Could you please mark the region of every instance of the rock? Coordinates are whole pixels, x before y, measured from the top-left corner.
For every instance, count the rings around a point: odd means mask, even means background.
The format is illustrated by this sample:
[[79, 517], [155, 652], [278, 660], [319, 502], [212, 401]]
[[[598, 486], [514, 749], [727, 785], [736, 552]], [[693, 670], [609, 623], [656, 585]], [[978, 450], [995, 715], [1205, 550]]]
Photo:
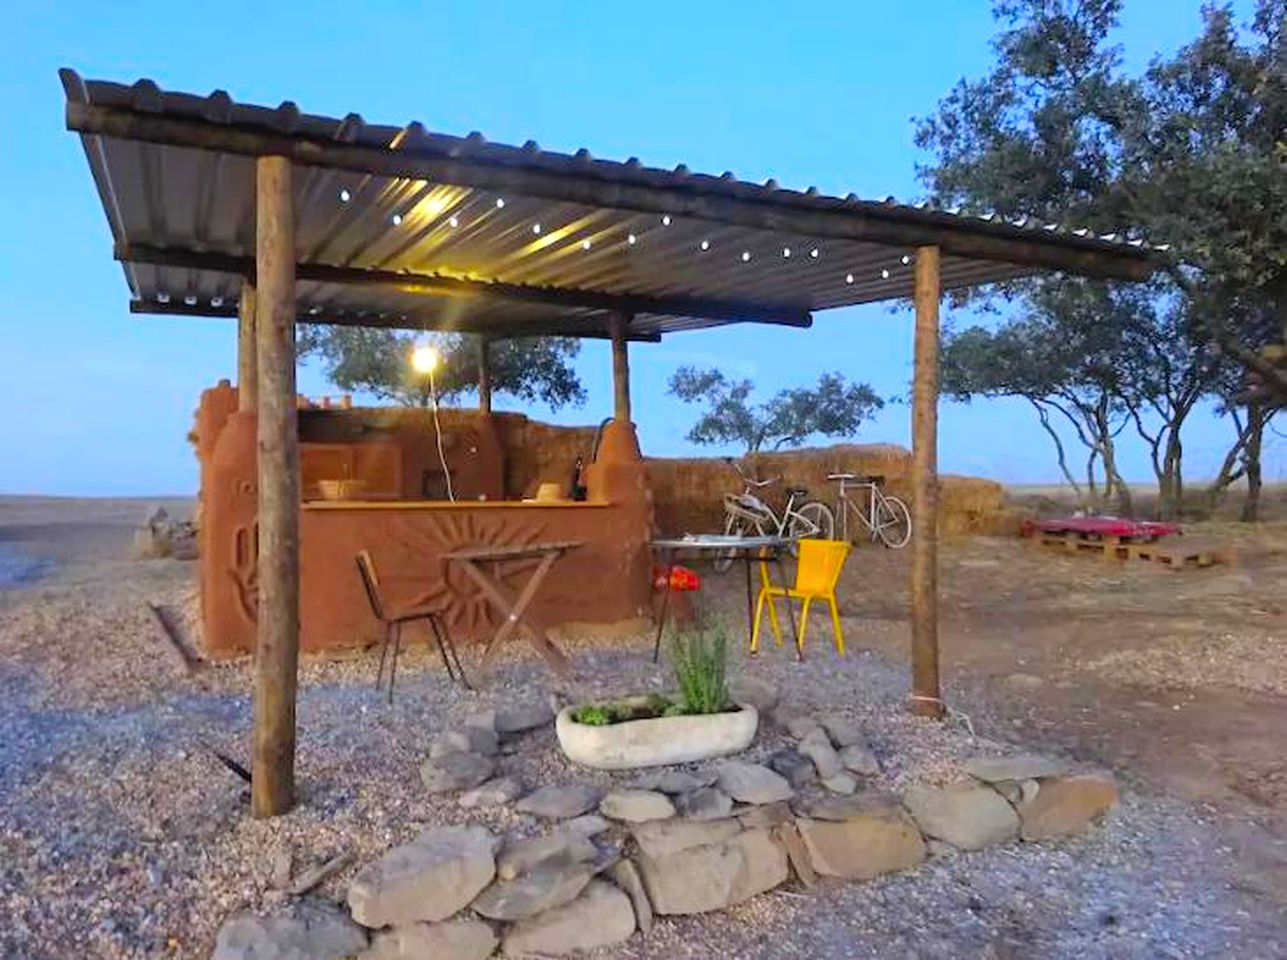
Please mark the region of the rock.
[[1019, 690], [1033, 690], [1041, 688], [1045, 684], [1045, 680], [1041, 677], [1033, 674], [1021, 672], [1016, 672], [1006, 675], [1003, 681], [1006, 685]]
[[721, 790], [739, 802], [756, 804], [769, 803], [790, 798], [794, 792], [786, 779], [764, 766], [738, 761], [729, 761], [718, 767], [718, 784]]
[[892, 808], [899, 808], [898, 798], [886, 791], [870, 790], [852, 796], [799, 799], [795, 804], [796, 812], [801, 816], [812, 819], [834, 822], [842, 822], [874, 815], [880, 815]]
[[752, 705], [762, 714], [768, 713], [776, 706], [779, 696], [778, 687], [768, 679], [750, 675], [742, 674], [733, 678], [729, 684], [729, 693], [734, 702]]
[[882, 805], [872, 804], [867, 811], [840, 822], [832, 822], [802, 818], [795, 823], [807, 848], [811, 865], [819, 874], [852, 879], [869, 879], [885, 873], [907, 869], [921, 862], [926, 856], [925, 842], [915, 824], [898, 804]]
[[359, 953], [367, 948], [367, 933], [336, 906], [318, 900], [306, 899], [294, 903], [274, 915], [263, 917], [247, 912], [237, 914], [224, 923], [217, 935], [212, 960], [341, 960]]
[[270, 883], [272, 887], [279, 889], [286, 889], [290, 884], [293, 871], [293, 855], [290, 848], [279, 849], [272, 859], [271, 864]]
[[812, 887], [816, 884], [817, 876], [809, 859], [807, 849], [794, 823], [783, 823], [772, 828], [771, 836], [786, 852], [791, 867], [797, 877], [805, 887]]
[[502, 949], [506, 955], [535, 955], [558, 956], [577, 950], [588, 950], [625, 941], [635, 931], [635, 911], [628, 896], [610, 883], [595, 880], [576, 900], [538, 916], [515, 924], [504, 937]]
[[1031, 754], [1010, 757], [990, 758], [974, 758], [964, 764], [964, 768], [971, 776], [988, 783], [1012, 780], [1037, 779], [1047, 777], [1059, 776], [1067, 771], [1067, 765], [1053, 759]]
[[1116, 801], [1118, 792], [1113, 778], [1104, 774], [1081, 774], [1041, 781], [1039, 792], [1031, 802], [1020, 807], [1021, 835], [1024, 840], [1033, 840], [1079, 832], [1093, 820], [1106, 812]]
[[1005, 780], [997, 781], [991, 784], [992, 788], [1017, 808], [1027, 803], [1031, 803], [1036, 797], [1040, 788], [1039, 780], [1031, 779], [1024, 780]]
[[417, 923], [400, 927], [376, 935], [369, 950], [359, 955], [357, 960], [483, 960], [492, 955], [498, 941], [490, 925], [480, 920], [469, 918], [433, 924]]
[[496, 732], [488, 727], [468, 726], [442, 734], [431, 744], [430, 759], [438, 759], [452, 753], [473, 753], [485, 756], [495, 756], [500, 748]]
[[348, 889], [348, 902], [353, 918], [365, 926], [375, 928], [421, 921], [436, 921], [446, 919], [465, 906], [490, 883], [495, 874], [495, 839], [486, 828], [479, 826], [450, 826], [430, 829], [411, 843], [391, 849], [383, 857], [360, 870]]
[[465, 720], [465, 726], [469, 728], [478, 729], [494, 733], [500, 733], [497, 724], [497, 711], [493, 708], [488, 708], [471, 713]]
[[521, 840], [511, 840], [506, 842], [496, 860], [497, 875], [504, 880], [512, 880], [549, 862], [571, 865], [592, 861], [597, 856], [597, 846], [586, 837], [560, 830], [550, 835]]
[[628, 860], [622, 860], [611, 868], [610, 875], [613, 881], [630, 897], [635, 913], [636, 925], [641, 932], [646, 934], [651, 930], [653, 923], [653, 914], [651, 905], [641, 879], [634, 864]]
[[995, 791], [988, 787], [974, 784], [958, 784], [945, 787], [916, 787], [906, 793], [904, 802], [925, 835], [948, 842], [961, 850], [976, 850], [1011, 841], [1018, 835], [1019, 818], [1012, 806]]
[[799, 744], [798, 749], [800, 753], [812, 761], [817, 771], [819, 778], [825, 781], [840, 774], [844, 769], [839, 756], [830, 741], [827, 734], [821, 727], [809, 733]]
[[806, 715], [797, 714], [784, 717], [782, 723], [790, 735], [797, 740], [802, 740], [815, 730], [820, 729], [820, 725], [816, 719]]
[[951, 844], [944, 841], [933, 838], [928, 838], [926, 842], [928, 854], [931, 859], [939, 859], [956, 855], [960, 851]]
[[849, 771], [864, 776], [876, 776], [880, 771], [880, 765], [874, 753], [866, 744], [855, 743], [845, 746], [839, 750], [839, 757], [842, 764]]
[[650, 774], [642, 778], [633, 786], [637, 789], [654, 790], [669, 794], [687, 793], [713, 784], [717, 775], [712, 771], [697, 774], [680, 770], [669, 770], [659, 773]]
[[860, 723], [850, 718], [840, 717], [832, 717], [824, 719], [823, 724], [832, 743], [838, 748], [842, 748], [857, 745], [867, 746], [867, 741], [865, 733]]
[[541, 787], [518, 802], [515, 808], [518, 812], [531, 814], [548, 819], [565, 819], [578, 816], [587, 812], [598, 804], [602, 795], [598, 788], [586, 785]]
[[664, 793], [642, 790], [624, 789], [609, 792], [598, 805], [600, 814], [610, 819], [634, 823], [666, 819], [675, 815], [676, 810], [670, 799]]
[[587, 814], [564, 821], [558, 826], [559, 831], [587, 838], [596, 836], [610, 829], [612, 824], [597, 814]]
[[703, 787], [686, 793], [677, 795], [674, 799], [674, 810], [682, 817], [692, 820], [702, 821], [726, 818], [730, 815], [733, 806], [732, 799], [722, 791], [715, 787]]
[[492, 884], [473, 901], [472, 910], [489, 919], [511, 922], [526, 919], [569, 902], [579, 895], [592, 879], [594, 872], [587, 864], [571, 864], [555, 859], [546, 860], [514, 880], [502, 880]]
[[471, 753], [452, 753], [427, 761], [421, 766], [421, 780], [432, 794], [470, 789], [479, 785], [491, 778], [495, 770], [495, 762], [490, 758]]
[[817, 777], [816, 769], [811, 761], [793, 748], [788, 748], [777, 752], [769, 758], [769, 764], [772, 769], [786, 779], [794, 789], [800, 789], [815, 781]]
[[644, 852], [639, 853], [638, 866], [654, 912], [664, 915], [692, 914], [722, 909], [778, 886], [789, 878], [786, 852], [772, 840], [767, 830], [745, 830], [723, 842], [687, 848], [655, 858]]
[[851, 774], [841, 771], [834, 776], [821, 781], [823, 787], [832, 792], [838, 794], [847, 795], [852, 794], [857, 790], [858, 782]]
[[697, 846], [721, 843], [730, 839], [741, 831], [741, 826], [736, 819], [712, 821], [696, 821], [680, 820], [654, 821], [637, 825], [631, 828], [631, 834], [642, 852], [654, 859]]
[[520, 734], [553, 723], [555, 714], [549, 703], [538, 702], [503, 708], [497, 711], [495, 719], [495, 728], [498, 733], [509, 735]]
[[457, 801], [461, 807], [468, 809], [479, 807], [489, 807], [498, 806], [516, 799], [523, 791], [522, 784], [513, 777], [504, 776], [491, 779], [459, 796]]
[[793, 814], [790, 805], [784, 801], [746, 808], [737, 814], [737, 819], [744, 829], [770, 828], [793, 820]]

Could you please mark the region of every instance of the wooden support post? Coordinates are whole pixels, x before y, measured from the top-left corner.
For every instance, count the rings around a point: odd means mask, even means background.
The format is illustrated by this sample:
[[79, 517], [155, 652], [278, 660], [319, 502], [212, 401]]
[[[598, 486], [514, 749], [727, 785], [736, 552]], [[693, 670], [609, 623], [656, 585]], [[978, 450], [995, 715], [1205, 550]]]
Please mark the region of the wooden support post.
[[614, 418], [627, 424], [631, 422], [631, 410], [629, 376], [627, 329], [629, 317], [616, 313], [611, 319], [610, 326], [612, 349], [614, 396]]
[[257, 339], [255, 319], [256, 294], [254, 285], [248, 281], [243, 281], [238, 308], [238, 372], [237, 385], [239, 410], [243, 412], [255, 411], [257, 405], [258, 384]]
[[916, 250], [914, 297], [915, 313], [913, 404], [912, 519], [913, 524], [910, 584], [911, 609], [912, 713], [931, 717], [942, 717], [945, 711], [941, 698], [939, 672], [937, 574], [937, 426], [940, 281], [940, 249], [927, 245]]
[[300, 492], [295, 359], [295, 261], [291, 163], [285, 156], [264, 156], [257, 159], [256, 255], [257, 281], [256, 324], [258, 364], [258, 609], [254, 675], [254, 716], [252, 770], [252, 816], [265, 817], [283, 814], [293, 805], [296, 734], [296, 693], [299, 629], [299, 524]]
[[492, 411], [492, 388], [489, 338], [480, 335], [479, 342], [479, 371], [478, 388], [479, 410], [489, 415]]

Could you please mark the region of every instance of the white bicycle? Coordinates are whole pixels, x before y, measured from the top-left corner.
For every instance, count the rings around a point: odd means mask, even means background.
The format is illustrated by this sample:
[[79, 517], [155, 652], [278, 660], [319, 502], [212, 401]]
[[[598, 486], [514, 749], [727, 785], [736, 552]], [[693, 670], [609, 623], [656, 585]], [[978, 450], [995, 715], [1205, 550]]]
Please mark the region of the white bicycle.
[[[778, 536], [790, 541], [789, 548], [793, 556], [799, 551], [795, 543], [802, 538], [832, 539], [835, 527], [835, 518], [830, 508], [822, 502], [808, 499], [808, 490], [796, 487], [788, 488], [786, 504], [780, 516], [754, 492], [779, 482], [781, 477], [758, 481], [748, 477], [737, 462], [731, 458], [725, 460], [736, 470], [743, 483], [743, 491], [739, 494], [727, 494], [724, 499], [725, 519], [724, 534], [731, 536]], [[717, 554], [713, 564], [715, 571], [724, 572], [730, 568], [736, 556], [736, 549]]]
[[[898, 497], [884, 494], [880, 488], [885, 479], [880, 476], [836, 473], [828, 475], [827, 480], [838, 483], [837, 512], [841, 519], [841, 539], [851, 542], [848, 519], [851, 511], [867, 530], [872, 541], [879, 540], [890, 548], [897, 549], [907, 545], [911, 536], [911, 518], [907, 507]], [[847, 495], [851, 489], [867, 489], [869, 493], [865, 505]]]

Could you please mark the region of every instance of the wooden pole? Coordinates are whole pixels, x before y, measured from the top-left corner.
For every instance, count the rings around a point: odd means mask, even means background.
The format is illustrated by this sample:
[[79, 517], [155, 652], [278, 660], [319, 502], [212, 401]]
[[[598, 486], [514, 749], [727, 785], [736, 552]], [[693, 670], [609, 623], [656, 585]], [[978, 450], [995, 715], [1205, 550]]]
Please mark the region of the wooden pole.
[[490, 340], [485, 336], [479, 338], [479, 371], [478, 390], [479, 408], [481, 412], [488, 414], [492, 413], [492, 384], [490, 358]]
[[291, 161], [282, 156], [264, 156], [257, 159], [256, 255], [257, 273], [256, 322], [258, 365], [258, 613], [254, 673], [254, 716], [252, 774], [252, 816], [273, 816], [287, 812], [294, 803], [295, 713], [299, 630], [299, 462], [295, 368], [294, 228]]
[[937, 246], [924, 246], [916, 250], [914, 297], [915, 315], [913, 403], [912, 520], [913, 524], [910, 584], [911, 607], [912, 713], [939, 718], [946, 712], [941, 698], [939, 672], [937, 574], [937, 426], [940, 281], [940, 252]]
[[628, 343], [626, 337], [629, 317], [616, 313], [610, 320], [610, 329], [612, 344], [613, 378], [614, 390], [614, 419], [627, 423], [631, 423], [631, 409], [629, 379]]
[[256, 299], [255, 287], [250, 281], [243, 281], [238, 308], [238, 377], [237, 382], [239, 411], [247, 412], [254, 411], [257, 406], [258, 385], [257, 340], [255, 319]]

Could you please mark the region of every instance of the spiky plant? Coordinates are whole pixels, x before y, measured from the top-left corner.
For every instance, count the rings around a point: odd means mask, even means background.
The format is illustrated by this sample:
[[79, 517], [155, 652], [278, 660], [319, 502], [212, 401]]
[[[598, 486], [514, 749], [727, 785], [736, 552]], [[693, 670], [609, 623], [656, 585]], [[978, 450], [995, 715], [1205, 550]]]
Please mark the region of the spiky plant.
[[729, 643], [726, 627], [719, 623], [709, 626], [702, 626], [686, 633], [676, 632], [670, 638], [669, 649], [671, 664], [679, 690], [684, 714], [711, 714], [726, 711], [730, 707], [726, 673], [727, 656]]

